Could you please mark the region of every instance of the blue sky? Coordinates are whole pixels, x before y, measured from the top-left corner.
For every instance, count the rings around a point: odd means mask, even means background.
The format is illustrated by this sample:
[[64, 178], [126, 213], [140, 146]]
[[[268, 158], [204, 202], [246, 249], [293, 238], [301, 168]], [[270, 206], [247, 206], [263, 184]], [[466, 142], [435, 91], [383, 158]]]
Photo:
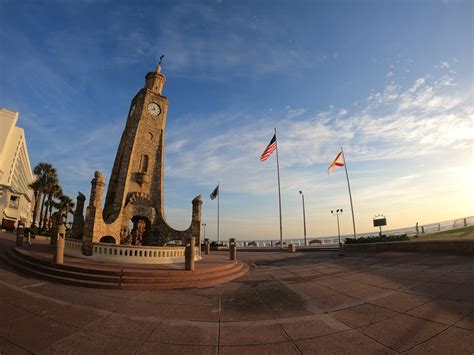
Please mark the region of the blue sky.
[[263, 163], [258, 159], [277, 126], [281, 169], [284, 237], [302, 236], [301, 189], [305, 194], [308, 236], [334, 235], [337, 227], [329, 209], [343, 208], [342, 233], [351, 233], [350, 207], [343, 168], [328, 176], [325, 169], [344, 145], [352, 187], [358, 231], [372, 232], [372, 216], [385, 213], [390, 228], [435, 222], [474, 214], [473, 196], [473, 3], [469, 1], [156, 1], [0, 1], [0, 105], [20, 112], [19, 126], [25, 127], [31, 162], [48, 161], [57, 167], [63, 189], [73, 197], [80, 190], [88, 196], [94, 170], [100, 170], [108, 177], [132, 98], [143, 85], [146, 73], [154, 68], [161, 53], [166, 55], [162, 68], [167, 78], [164, 93], [169, 99], [165, 157], [165, 216], [173, 227], [184, 230], [190, 222], [191, 199], [198, 194], [204, 195], [203, 216], [208, 236], [215, 237], [216, 203], [207, 197], [219, 180], [221, 184], [221, 236], [245, 239], [278, 238], [278, 198], [274, 155]]

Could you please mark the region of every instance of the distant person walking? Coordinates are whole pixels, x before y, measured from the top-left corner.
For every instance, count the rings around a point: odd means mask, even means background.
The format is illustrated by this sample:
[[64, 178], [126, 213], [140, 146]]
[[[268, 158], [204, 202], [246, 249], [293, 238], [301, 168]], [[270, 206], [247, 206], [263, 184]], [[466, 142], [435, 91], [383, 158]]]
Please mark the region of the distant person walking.
[[419, 226], [417, 221], [416, 225], [415, 229], [416, 227], [416, 237], [419, 237]]

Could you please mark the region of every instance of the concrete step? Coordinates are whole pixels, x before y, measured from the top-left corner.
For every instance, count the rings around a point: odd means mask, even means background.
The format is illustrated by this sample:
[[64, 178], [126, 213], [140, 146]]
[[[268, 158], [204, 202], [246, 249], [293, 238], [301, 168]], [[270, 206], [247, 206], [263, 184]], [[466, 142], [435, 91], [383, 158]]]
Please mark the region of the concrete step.
[[101, 282], [88, 280], [74, 279], [51, 274], [40, 271], [30, 267], [25, 264], [21, 263], [17, 263], [17, 260], [13, 259], [8, 255], [4, 256], [4, 260], [10, 267], [19, 272], [33, 277], [45, 280], [69, 285], [76, 286], [93, 288], [112, 289], [119, 289], [120, 287], [119, 283]]
[[39, 263], [34, 259], [25, 257], [23, 254], [11, 250], [7, 252], [7, 256], [17, 264], [20, 264], [35, 271], [54, 276], [73, 279], [94, 281], [98, 282], [120, 284], [120, 275], [112, 275], [93, 273], [88, 273], [87, 269], [77, 268], [73, 268], [76, 270], [80, 270], [81, 272], [58, 268], [54, 267], [56, 264], [51, 262], [47, 264]]
[[244, 266], [237, 271], [228, 274], [224, 276], [217, 277], [191, 281], [185, 282], [167, 282], [150, 284], [142, 283], [138, 283], [122, 284], [120, 289], [135, 290], [143, 290], [166, 289], [172, 289], [195, 288], [200, 288], [214, 286], [226, 282], [231, 281], [243, 276], [248, 272], [249, 268], [247, 265], [243, 264]]
[[23, 250], [13, 248], [2, 255], [5, 262], [11, 267], [19, 272], [50, 281], [76, 286], [98, 288], [143, 290], [150, 289], [174, 289], [211, 286], [232, 280], [242, 276], [247, 273], [249, 269], [247, 265], [239, 261], [232, 262], [228, 261], [216, 262], [216, 265], [192, 271], [178, 270], [159, 270], [147, 268], [122, 267], [120, 271], [107, 268], [101, 268], [102, 264], [89, 268], [63, 264], [56, 264], [46, 259]]
[[[123, 275], [128, 277], [137, 276], [135, 277], [147, 276], [155, 274], [161, 277], [167, 277], [186, 276], [190, 274], [189, 272], [183, 269], [177, 270], [159, 270], [141, 269], [134, 267], [125, 267], [123, 271]], [[197, 269], [192, 272], [195, 275], [199, 275], [212, 274], [216, 272], [222, 271], [226, 269], [232, 269], [234, 266], [234, 262], [229, 261], [225, 263], [220, 263], [217, 265], [212, 267], [208, 267], [201, 269]]]
[[87, 268], [83, 267], [65, 264], [58, 264], [54, 263], [52, 257], [51, 259], [47, 259], [36, 254], [31, 254], [26, 250], [14, 248], [11, 250], [23, 258], [27, 259], [37, 264], [40, 264], [48, 267], [57, 269], [83, 273], [116, 276], [120, 276], [122, 273], [122, 267], [117, 266], [98, 267], [89, 264]]
[[227, 265], [221, 269], [214, 268], [214, 272], [205, 273], [197, 274], [196, 273], [187, 271], [187, 274], [182, 273], [178, 273], [174, 276], [168, 275], [163, 277], [157, 273], [151, 273], [148, 275], [143, 275], [139, 277], [133, 276], [134, 277], [126, 276], [125, 271], [121, 280], [122, 284], [129, 283], [145, 284], [154, 283], [161, 283], [184, 282], [191, 282], [221, 277], [225, 277], [238, 271], [242, 269], [243, 265], [241, 262], [236, 262], [228, 267]]
[[[99, 274], [100, 269], [94, 269], [92, 273], [88, 273], [89, 269], [76, 267], [62, 269], [61, 266], [68, 266], [63, 264], [56, 264], [46, 260], [38, 259], [14, 249], [8, 252], [9, 257], [13, 259], [18, 263], [23, 264], [31, 269], [39, 271], [46, 274], [54, 275], [66, 278], [114, 283], [141, 283], [145, 284], [156, 283], [185, 282], [226, 276], [228, 274], [233, 273], [243, 266], [240, 262], [230, 262], [210, 268], [205, 268], [206, 272], [195, 272], [199, 270], [191, 272], [183, 270], [168, 271], [166, 270], [149, 270], [143, 269], [140, 271], [133, 271], [129, 272], [124, 267], [122, 274], [118, 273], [110, 276], [106, 269], [106, 274]], [[136, 276], [128, 276], [130, 275], [138, 275]]]

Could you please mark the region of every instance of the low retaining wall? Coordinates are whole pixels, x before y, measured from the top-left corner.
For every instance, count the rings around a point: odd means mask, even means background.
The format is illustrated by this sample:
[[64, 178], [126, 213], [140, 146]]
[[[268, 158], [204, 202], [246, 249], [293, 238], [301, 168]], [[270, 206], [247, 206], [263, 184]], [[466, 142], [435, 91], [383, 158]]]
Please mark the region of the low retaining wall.
[[[66, 239], [65, 244], [65, 255], [97, 261], [104, 261], [120, 263], [143, 264], [157, 264], [184, 263], [185, 250], [185, 246], [167, 247], [154, 247], [140, 246], [118, 245], [103, 243], [93, 243], [93, 254], [90, 256], [83, 255], [81, 249], [82, 241], [71, 239]], [[198, 251], [196, 254], [196, 260], [200, 259]]]
[[474, 239], [448, 239], [444, 240], [440, 239], [441, 240], [420, 240], [395, 242], [373, 243], [349, 244], [344, 244], [344, 252], [379, 252], [402, 251], [425, 252], [447, 252], [457, 254], [469, 254], [474, 255]]

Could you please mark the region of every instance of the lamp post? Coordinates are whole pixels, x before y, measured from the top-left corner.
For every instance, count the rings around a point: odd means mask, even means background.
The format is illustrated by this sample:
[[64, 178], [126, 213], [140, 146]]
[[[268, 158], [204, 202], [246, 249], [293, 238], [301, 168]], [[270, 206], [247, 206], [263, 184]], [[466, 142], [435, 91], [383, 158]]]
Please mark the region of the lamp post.
[[339, 219], [339, 215], [343, 213], [343, 209], [337, 209], [335, 213], [332, 209], [331, 212], [331, 213], [337, 217], [338, 236], [339, 244], [339, 256], [344, 256], [343, 250], [343, 246], [341, 242], [340, 231]]
[[304, 245], [307, 246], [306, 226], [305, 215], [305, 210], [304, 195], [302, 191], [300, 190], [299, 192], [302, 197], [303, 216], [304, 234]]
[[[202, 223], [203, 228], [204, 228], [203, 232], [203, 237], [202, 241], [204, 241], [204, 245], [206, 245], [206, 240], [205, 236], [206, 228], [206, 223]], [[201, 240], [199, 240], [199, 257], [201, 257]]]

